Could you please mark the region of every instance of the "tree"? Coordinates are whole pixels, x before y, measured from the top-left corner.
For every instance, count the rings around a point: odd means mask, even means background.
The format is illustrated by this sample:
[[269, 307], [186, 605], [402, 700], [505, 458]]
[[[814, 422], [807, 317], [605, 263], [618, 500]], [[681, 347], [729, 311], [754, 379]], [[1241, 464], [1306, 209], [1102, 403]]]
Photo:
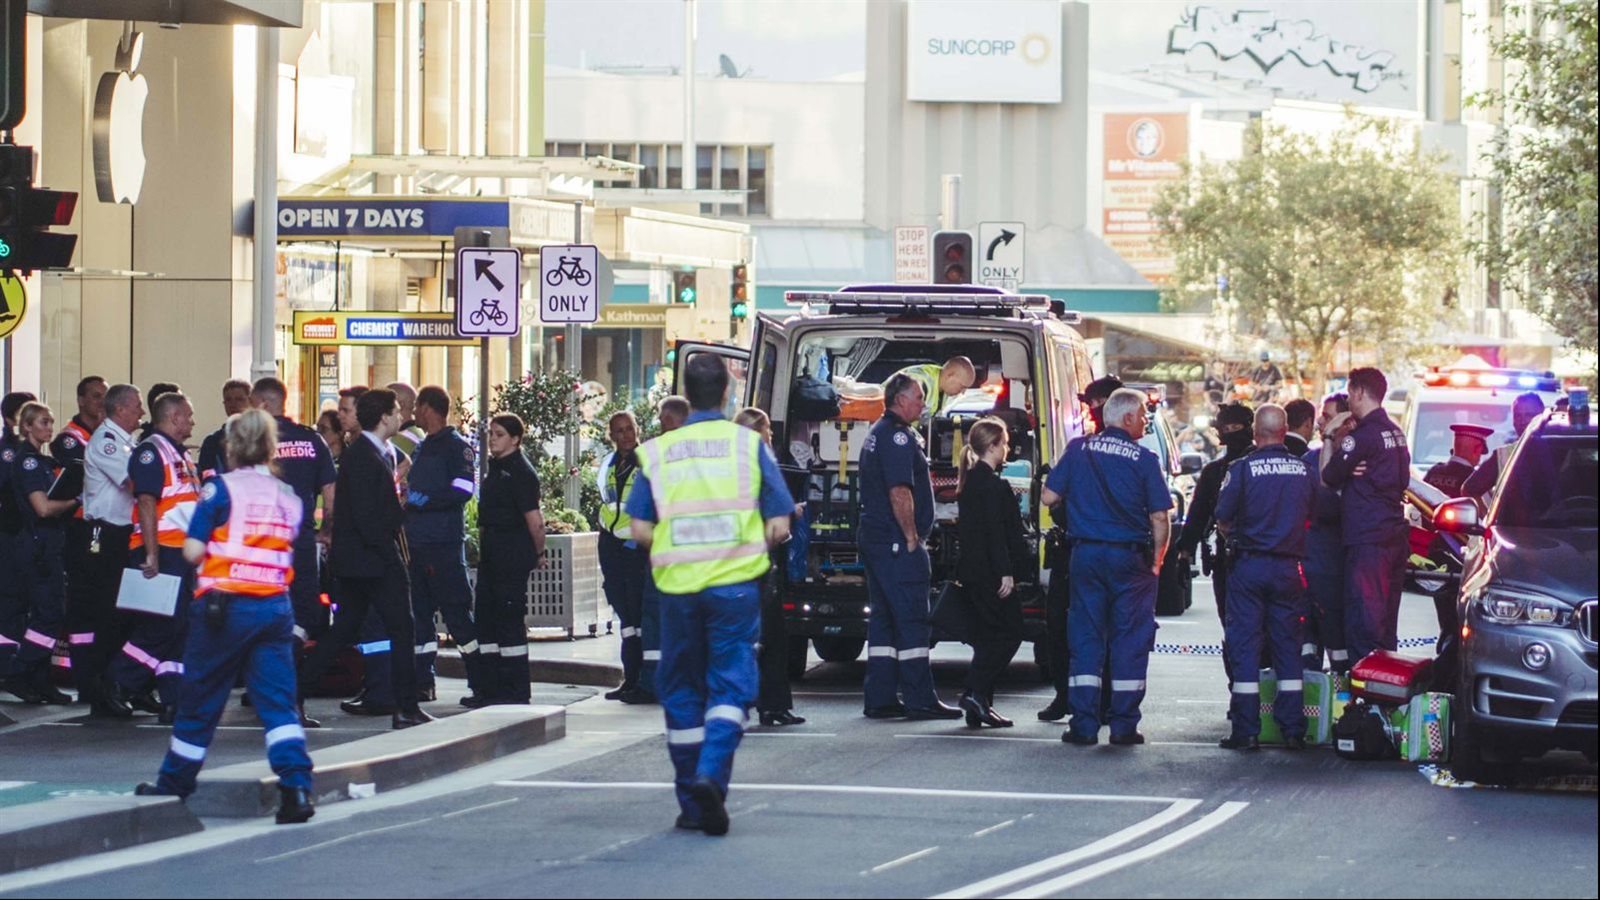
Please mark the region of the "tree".
[[1236, 160], [1190, 167], [1185, 178], [1166, 186], [1151, 212], [1176, 259], [1174, 290], [1180, 308], [1214, 295], [1221, 275], [1244, 312], [1243, 327], [1261, 334], [1277, 333], [1290, 349], [1289, 374], [1324, 388], [1337, 345], [1346, 339], [1359, 348], [1410, 343], [1425, 335], [1454, 288], [1462, 245], [1456, 189], [1435, 158], [1418, 153], [1414, 134], [1390, 120], [1359, 118], [1350, 113], [1340, 129], [1327, 137], [1297, 134], [1256, 121], [1246, 133], [1246, 152]]
[[1494, 51], [1507, 62], [1508, 87], [1472, 98], [1476, 106], [1504, 108], [1505, 124], [1493, 146], [1491, 177], [1503, 201], [1500, 221], [1490, 220], [1489, 239], [1474, 246], [1480, 259], [1554, 329], [1575, 346], [1593, 349], [1597, 346], [1597, 246], [1600, 242], [1600, 202], [1597, 198], [1597, 95], [1597, 9], [1593, 0], [1546, 0], [1506, 9], [1506, 22], [1527, 22], [1528, 29], [1511, 28], [1494, 43]]

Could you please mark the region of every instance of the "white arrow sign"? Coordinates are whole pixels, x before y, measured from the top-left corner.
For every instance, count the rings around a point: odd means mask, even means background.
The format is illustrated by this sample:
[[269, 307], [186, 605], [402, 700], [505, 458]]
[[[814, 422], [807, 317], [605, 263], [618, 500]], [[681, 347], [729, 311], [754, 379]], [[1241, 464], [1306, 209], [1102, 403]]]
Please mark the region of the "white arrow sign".
[[456, 253], [456, 325], [459, 335], [480, 337], [514, 335], [520, 332], [520, 250], [509, 248], [462, 247]]
[[1025, 224], [1020, 222], [986, 222], [980, 224], [977, 243], [973, 251], [977, 257], [977, 283], [1014, 291], [1019, 290], [1023, 282], [1025, 269]]
[[540, 317], [542, 322], [595, 323], [599, 315], [601, 281], [598, 248], [593, 245], [548, 245], [540, 249]]

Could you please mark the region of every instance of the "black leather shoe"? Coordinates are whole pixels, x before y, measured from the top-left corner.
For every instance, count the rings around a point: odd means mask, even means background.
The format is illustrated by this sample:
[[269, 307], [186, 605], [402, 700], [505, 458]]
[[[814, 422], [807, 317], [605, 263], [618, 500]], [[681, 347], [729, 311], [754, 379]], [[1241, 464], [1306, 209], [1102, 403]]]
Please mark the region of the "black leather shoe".
[[621, 700], [624, 695], [635, 689], [636, 685], [624, 684], [604, 694], [604, 699], [609, 700]]
[[315, 813], [312, 795], [306, 789], [286, 787], [279, 785], [280, 805], [275, 818], [277, 824], [289, 824], [302, 823], [313, 817]]
[[864, 710], [864, 716], [870, 719], [890, 719], [905, 718], [909, 712], [903, 704], [895, 703], [890, 705], [868, 708]]
[[246, 689], [241, 695], [240, 702], [240, 706], [247, 708], [253, 707], [253, 701], [249, 692]]
[[970, 693], [963, 693], [958, 700], [958, 706], [964, 715], [966, 726], [970, 729], [980, 729], [983, 725], [986, 711], [983, 705]]
[[158, 716], [158, 723], [162, 725], [174, 725], [176, 718], [176, 706], [170, 705], [163, 705]]
[[1070, 728], [1062, 733], [1061, 740], [1065, 743], [1077, 746], [1092, 746], [1098, 744], [1098, 739], [1097, 735], [1084, 735], [1071, 730]]
[[149, 691], [130, 695], [125, 694], [122, 699], [135, 711], [158, 715], [162, 714], [162, 705]]
[[436, 689], [433, 685], [418, 689], [417, 699], [418, 703], [427, 702], [435, 702], [437, 699]]
[[702, 826], [701, 822], [685, 814], [680, 813], [673, 826], [678, 829], [698, 831], [702, 830]]
[[12, 694], [24, 703], [33, 704], [43, 704], [47, 702], [43, 695], [39, 693], [36, 689], [23, 678], [13, 676], [0, 683], [0, 690]]
[[1066, 716], [1070, 710], [1068, 702], [1065, 698], [1058, 696], [1048, 705], [1037, 713], [1037, 718], [1041, 721], [1051, 722], [1058, 721]]
[[964, 714], [961, 709], [936, 701], [933, 706], [925, 708], [907, 708], [905, 717], [910, 720], [950, 720], [963, 718]]
[[359, 701], [345, 701], [340, 703], [340, 709], [349, 715], [366, 716], [393, 716], [397, 711], [395, 707], [380, 704], [364, 698]]
[[477, 709], [492, 705], [496, 702], [493, 699], [475, 694], [461, 698], [459, 702], [462, 707], [469, 709]]
[[1290, 751], [1303, 751], [1308, 748], [1304, 737], [1298, 736], [1291, 736], [1284, 739], [1283, 748]]
[[1145, 738], [1138, 730], [1124, 735], [1120, 735], [1112, 734], [1109, 740], [1111, 744], [1121, 746], [1133, 746], [1145, 744]]
[[759, 713], [759, 718], [761, 726], [787, 726], [804, 724], [806, 719], [788, 710], [766, 712]]
[[176, 796], [175, 794], [162, 790], [155, 784], [146, 782], [142, 782], [135, 786], [134, 793], [138, 796]]
[[52, 705], [71, 705], [75, 700], [49, 683], [37, 686], [38, 691], [44, 703]]
[[306, 713], [303, 702], [298, 705], [298, 715], [300, 724], [303, 729], [318, 729], [322, 727], [320, 720], [313, 718]]
[[623, 693], [618, 699], [625, 704], [634, 705], [655, 705], [659, 703], [658, 696], [654, 692], [636, 687]]
[[1219, 748], [1242, 751], [1258, 751], [1260, 747], [1258, 736], [1231, 736], [1219, 741]]
[[701, 810], [700, 829], [709, 835], [718, 836], [727, 834], [729, 827], [729, 818], [726, 811], [722, 792], [718, 786], [708, 778], [702, 776], [696, 778], [689, 787], [689, 793]]
[[128, 705], [112, 697], [100, 697], [90, 701], [90, 710], [89, 714], [91, 718], [118, 719], [128, 719], [133, 717], [133, 711]]
[[398, 711], [392, 715], [392, 728], [396, 730], [417, 726], [435, 720], [432, 716], [418, 709]]
[[996, 712], [993, 707], [989, 707], [986, 712], [987, 716], [985, 723], [991, 727], [997, 727], [1001, 728], [1012, 727], [1016, 724], [1014, 721]]

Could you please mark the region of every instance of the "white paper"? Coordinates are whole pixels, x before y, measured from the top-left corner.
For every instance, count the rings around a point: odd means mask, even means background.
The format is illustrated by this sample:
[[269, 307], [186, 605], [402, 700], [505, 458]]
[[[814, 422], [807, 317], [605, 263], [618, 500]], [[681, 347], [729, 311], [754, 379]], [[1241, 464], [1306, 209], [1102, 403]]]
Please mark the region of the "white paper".
[[125, 569], [122, 579], [116, 605], [118, 609], [143, 612], [169, 617], [174, 615], [182, 580], [178, 575], [160, 574], [148, 580], [139, 569]]

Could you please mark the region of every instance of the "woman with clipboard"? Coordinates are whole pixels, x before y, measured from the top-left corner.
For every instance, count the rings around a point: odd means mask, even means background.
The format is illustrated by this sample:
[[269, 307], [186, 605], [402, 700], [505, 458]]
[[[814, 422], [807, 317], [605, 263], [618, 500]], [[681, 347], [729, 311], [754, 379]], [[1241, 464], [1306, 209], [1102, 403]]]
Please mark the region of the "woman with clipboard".
[[17, 416], [23, 442], [13, 464], [11, 484], [25, 526], [16, 545], [15, 571], [19, 574], [27, 604], [18, 620], [5, 623], [7, 632], [16, 631], [20, 646], [6, 681], [7, 689], [37, 703], [70, 704], [71, 697], [52, 686], [49, 676], [51, 657], [63, 627], [65, 588], [64, 559], [66, 519], [77, 506], [77, 500], [53, 500], [48, 497], [61, 469], [46, 451], [53, 436], [54, 419], [50, 408], [32, 401], [22, 407]]

